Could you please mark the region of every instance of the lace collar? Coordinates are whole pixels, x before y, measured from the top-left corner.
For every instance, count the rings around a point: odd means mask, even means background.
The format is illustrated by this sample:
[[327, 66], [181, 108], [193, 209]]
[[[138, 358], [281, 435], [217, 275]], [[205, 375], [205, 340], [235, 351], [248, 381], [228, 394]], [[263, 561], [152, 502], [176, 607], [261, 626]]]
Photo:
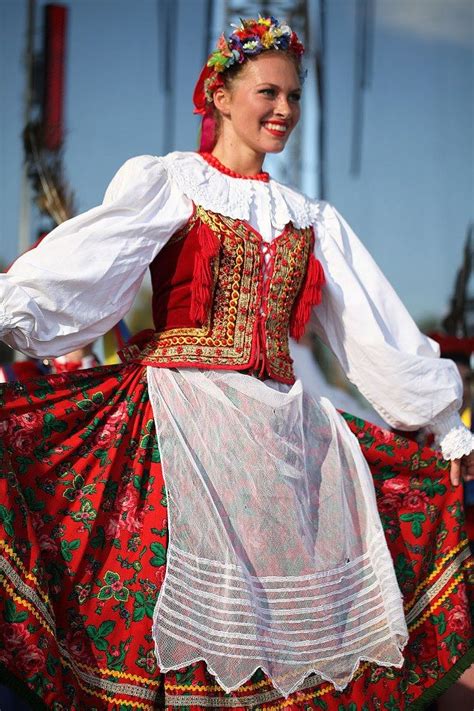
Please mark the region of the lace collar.
[[193, 152], [173, 152], [161, 159], [170, 178], [187, 198], [206, 209], [231, 218], [250, 221], [252, 212], [263, 206], [270, 211], [272, 224], [277, 229], [282, 230], [290, 221], [297, 228], [307, 227], [315, 223], [320, 213], [319, 203], [271, 178], [267, 181], [245, 177], [235, 177], [226, 174], [207, 162], [202, 156]]

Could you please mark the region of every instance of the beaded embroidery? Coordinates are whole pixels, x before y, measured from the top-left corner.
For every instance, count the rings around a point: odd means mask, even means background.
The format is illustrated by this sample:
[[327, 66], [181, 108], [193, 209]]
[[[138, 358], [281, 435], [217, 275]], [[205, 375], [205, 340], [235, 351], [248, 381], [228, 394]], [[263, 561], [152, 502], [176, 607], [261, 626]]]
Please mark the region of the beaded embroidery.
[[213, 283], [211, 287], [214, 296], [204, 322], [198, 327], [174, 328], [157, 332], [134, 360], [149, 365], [160, 367], [197, 367], [217, 369], [254, 370], [281, 382], [294, 383], [294, 377], [288, 343], [288, 330], [293, 305], [303, 282], [309, 258], [313, 251], [314, 237], [312, 228], [295, 229], [290, 223], [270, 245], [270, 260], [264, 269], [263, 242], [261, 236], [246, 223], [209, 212], [197, 206], [187, 225], [173, 237], [174, 241], [184, 239], [200, 222], [220, 240], [220, 251], [212, 261]]

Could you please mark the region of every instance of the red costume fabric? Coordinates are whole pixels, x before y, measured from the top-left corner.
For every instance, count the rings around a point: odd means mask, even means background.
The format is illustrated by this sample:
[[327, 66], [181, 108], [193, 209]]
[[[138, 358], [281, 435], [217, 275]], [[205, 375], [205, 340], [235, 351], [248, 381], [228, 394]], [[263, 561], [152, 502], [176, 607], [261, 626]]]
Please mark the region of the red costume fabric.
[[153, 610], [165, 573], [167, 537], [166, 496], [143, 366], [129, 364], [49, 376], [2, 386], [0, 503], [1, 591], [0, 663], [4, 679], [22, 689], [34, 707], [65, 711], [186, 708], [192, 710], [219, 708], [306, 711], [316, 709], [363, 711], [422, 708], [474, 660], [470, 607], [474, 598], [474, 570], [463, 525], [461, 490], [449, 484], [448, 467], [433, 451], [350, 416], [345, 416], [373, 472], [380, 513], [405, 604], [410, 637], [402, 670], [362, 664], [353, 681], [342, 693], [309, 677], [303, 689], [283, 700], [259, 671], [238, 691], [225, 695], [201, 663], [162, 676], [156, 666], [150, 629]]

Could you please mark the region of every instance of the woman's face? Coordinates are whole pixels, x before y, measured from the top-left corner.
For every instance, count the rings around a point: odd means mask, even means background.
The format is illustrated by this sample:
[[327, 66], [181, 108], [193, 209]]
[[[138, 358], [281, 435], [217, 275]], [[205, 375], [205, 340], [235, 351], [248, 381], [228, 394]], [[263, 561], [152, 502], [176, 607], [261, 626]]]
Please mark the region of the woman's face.
[[275, 52], [264, 52], [255, 59], [247, 62], [233, 80], [229, 89], [220, 89], [214, 99], [217, 108], [223, 116], [223, 140], [236, 150], [247, 148], [259, 154], [279, 152], [283, 149], [291, 132], [299, 120], [301, 88], [295, 65], [286, 55]]

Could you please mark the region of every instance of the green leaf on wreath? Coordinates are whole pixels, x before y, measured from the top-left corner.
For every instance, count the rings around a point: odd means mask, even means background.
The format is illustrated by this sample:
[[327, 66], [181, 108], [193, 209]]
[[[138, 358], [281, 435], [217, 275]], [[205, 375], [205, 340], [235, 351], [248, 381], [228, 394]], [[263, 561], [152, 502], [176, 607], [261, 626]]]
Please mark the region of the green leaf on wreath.
[[153, 542], [150, 547], [154, 555], [151, 559], [150, 563], [155, 567], [163, 566], [166, 562], [166, 550], [164, 546], [159, 542]]
[[104, 401], [104, 396], [102, 392], [98, 391], [92, 395], [92, 401], [96, 404], [102, 404]]

